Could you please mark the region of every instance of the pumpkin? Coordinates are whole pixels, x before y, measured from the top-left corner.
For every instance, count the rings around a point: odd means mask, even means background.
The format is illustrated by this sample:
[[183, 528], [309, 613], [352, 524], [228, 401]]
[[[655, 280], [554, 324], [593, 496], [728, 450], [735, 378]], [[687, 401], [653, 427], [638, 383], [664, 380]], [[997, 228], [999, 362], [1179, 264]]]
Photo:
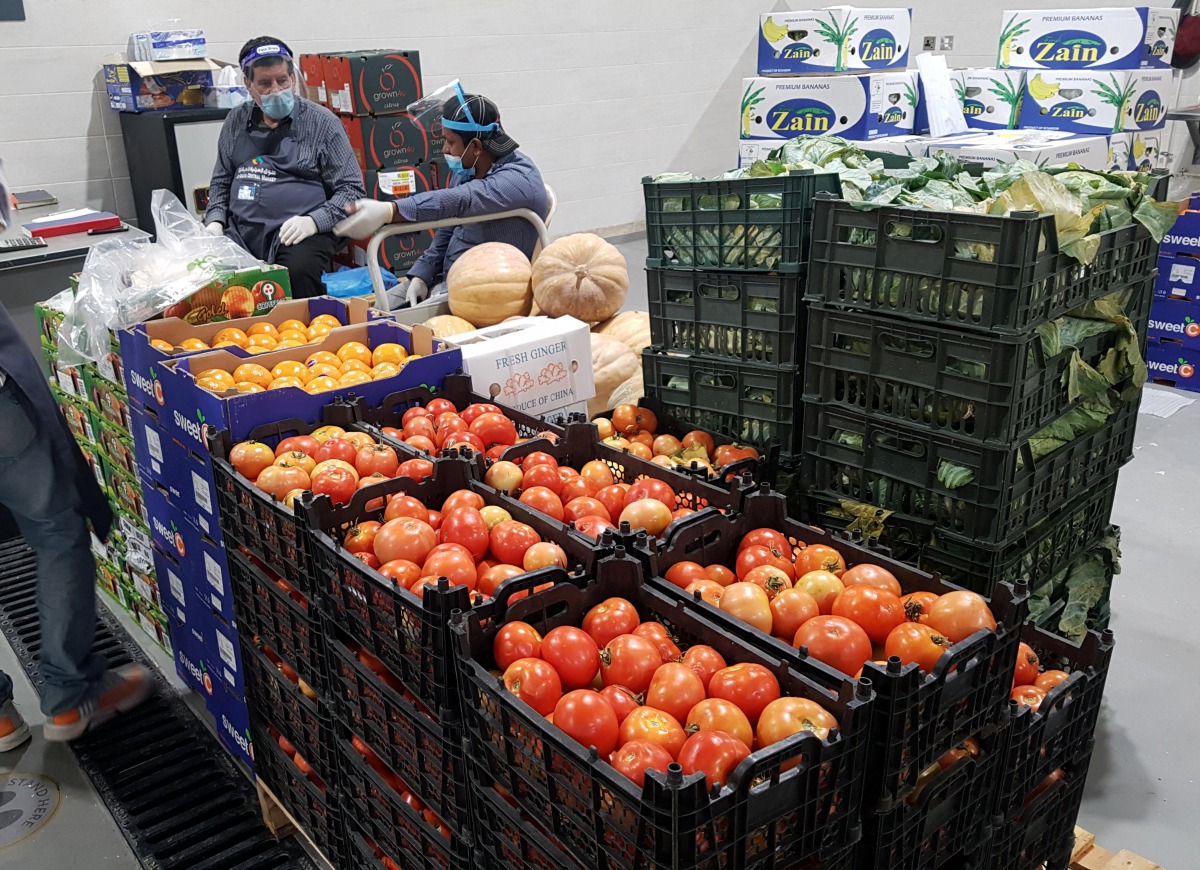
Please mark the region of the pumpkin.
[[594, 327], [593, 332], [619, 340], [635, 353], [640, 355], [645, 348], [651, 345], [650, 319], [647, 311], [625, 311]]
[[622, 404], [637, 404], [639, 399], [643, 398], [645, 394], [642, 371], [638, 371], [614, 390], [610, 395], [605, 411]]
[[449, 306], [453, 315], [466, 319], [476, 327], [492, 326], [511, 316], [529, 314], [533, 298], [530, 286], [531, 267], [528, 258], [516, 247], [503, 243], [489, 242], [475, 246], [461, 255], [448, 272], [446, 280]]
[[591, 337], [592, 367], [596, 394], [594, 398], [588, 400], [588, 415], [592, 417], [611, 408], [610, 397], [614, 390], [640, 372], [641, 366], [640, 359], [620, 341], [606, 336], [593, 333]]
[[626, 261], [616, 247], [593, 233], [581, 233], [566, 236], [553, 242], [542, 251], [533, 266], [533, 293], [537, 305], [545, 314], [555, 317], [566, 315], [591, 323], [607, 320], [620, 310], [628, 293], [628, 274]]
[[426, 320], [423, 325], [432, 330], [435, 337], [439, 339], [475, 331], [475, 326], [464, 318], [451, 315], [439, 315]]

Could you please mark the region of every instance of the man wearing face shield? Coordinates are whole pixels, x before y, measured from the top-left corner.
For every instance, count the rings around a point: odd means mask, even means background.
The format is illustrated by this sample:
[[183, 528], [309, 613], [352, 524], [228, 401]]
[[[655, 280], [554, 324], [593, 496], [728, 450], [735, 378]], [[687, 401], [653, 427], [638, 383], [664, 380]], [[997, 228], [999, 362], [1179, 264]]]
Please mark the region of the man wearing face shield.
[[344, 207], [365, 195], [361, 173], [344, 129], [334, 114], [298, 95], [295, 62], [287, 45], [272, 37], [258, 37], [244, 44], [238, 59], [252, 100], [230, 111], [221, 130], [205, 220], [209, 233], [228, 235], [258, 259], [288, 268], [294, 298], [323, 295], [322, 273], [330, 271], [332, 257], [345, 242], [332, 234], [333, 227], [344, 215]]
[[[346, 212], [349, 216], [334, 228], [335, 234], [364, 240], [388, 223], [414, 223], [491, 214], [522, 208], [530, 209], [545, 220], [548, 210], [545, 187], [539, 170], [501, 126], [499, 112], [493, 102], [479, 95], [465, 94], [456, 86], [456, 92], [442, 107], [446, 162], [451, 174], [450, 186], [387, 203], [366, 199], [347, 205]], [[445, 294], [445, 277], [453, 263], [468, 249], [486, 242], [509, 243], [531, 257], [538, 239], [535, 229], [523, 218], [507, 218], [439, 229], [431, 245], [410, 269], [407, 278], [388, 293], [392, 306], [415, 305], [432, 295]]]

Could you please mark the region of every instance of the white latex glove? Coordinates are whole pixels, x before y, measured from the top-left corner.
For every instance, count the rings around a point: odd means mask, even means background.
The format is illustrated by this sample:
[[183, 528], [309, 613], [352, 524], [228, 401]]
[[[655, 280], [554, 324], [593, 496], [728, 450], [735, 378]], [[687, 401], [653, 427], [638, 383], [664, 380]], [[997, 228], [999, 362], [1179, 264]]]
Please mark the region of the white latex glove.
[[224, 226], [219, 222], [214, 221], [207, 224], [205, 227], [206, 232], [214, 236], [222, 236], [224, 233]]
[[314, 219], [307, 215], [298, 215], [290, 218], [283, 224], [279, 232], [279, 240], [282, 245], [287, 246], [295, 245], [316, 234], [317, 226]]
[[413, 277], [408, 280], [406, 295], [407, 304], [411, 307], [416, 305], [424, 301], [429, 297], [430, 289], [424, 280], [417, 277]]
[[385, 225], [391, 222], [394, 214], [393, 203], [367, 199], [361, 199], [346, 206], [348, 217], [337, 224], [334, 228], [335, 235], [346, 236], [356, 239], [367, 239]]

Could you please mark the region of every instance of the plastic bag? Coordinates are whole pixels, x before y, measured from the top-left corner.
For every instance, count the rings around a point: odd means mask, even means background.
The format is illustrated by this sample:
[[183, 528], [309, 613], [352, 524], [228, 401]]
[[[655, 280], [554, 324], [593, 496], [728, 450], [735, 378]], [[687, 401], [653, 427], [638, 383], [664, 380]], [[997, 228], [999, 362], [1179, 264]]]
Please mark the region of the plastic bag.
[[[339, 298], [346, 298], [375, 295], [369, 269], [365, 267], [352, 268], [344, 267], [335, 272], [323, 274], [322, 278], [327, 294]], [[398, 278], [388, 270], [380, 268], [385, 288], [389, 289], [398, 284]]]
[[151, 205], [157, 231], [157, 242], [147, 239], [108, 239], [93, 246], [87, 255], [73, 307], [59, 329], [59, 354], [64, 363], [75, 365], [102, 359], [110, 349], [109, 331], [126, 328], [155, 317], [170, 306], [187, 298], [223, 273], [264, 265], [228, 237], [210, 235], [170, 191], [154, 190]]

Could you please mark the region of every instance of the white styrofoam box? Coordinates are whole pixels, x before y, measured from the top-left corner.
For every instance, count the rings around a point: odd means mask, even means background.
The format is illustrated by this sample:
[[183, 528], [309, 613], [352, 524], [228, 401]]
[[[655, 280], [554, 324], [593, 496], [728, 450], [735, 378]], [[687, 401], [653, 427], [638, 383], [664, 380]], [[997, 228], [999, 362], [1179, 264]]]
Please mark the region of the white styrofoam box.
[[927, 135], [904, 135], [882, 138], [866, 141], [857, 141], [852, 143], [865, 150], [901, 156], [914, 157], [922, 157], [926, 155], [928, 142], [932, 139]]
[[758, 59], [758, 74], [765, 75], [825, 74], [853, 70], [903, 69], [907, 66], [911, 37], [911, 8], [863, 9], [848, 6], [834, 6], [819, 10], [765, 13], [760, 16]]
[[1083, 134], [1109, 134], [1130, 131], [1158, 129], [1165, 125], [1167, 108], [1175, 86], [1169, 70], [1071, 70], [1067, 71], [1040, 71], [1028, 74], [1021, 103], [1019, 126], [1023, 129], [1057, 130]]
[[582, 402], [596, 395], [591, 359], [590, 332], [587, 324], [569, 316], [555, 318], [529, 317], [510, 321], [448, 338], [450, 344], [461, 349], [464, 369], [471, 377], [474, 391], [538, 417], [551, 410]]
[[969, 68], [957, 72], [962, 89], [960, 93], [964, 116], [968, 127], [987, 130], [1016, 129], [1025, 85], [1026, 73], [1021, 70], [1005, 70], [993, 68]]
[[912, 133], [918, 99], [915, 71], [905, 71], [823, 77], [763, 78], [744, 79], [740, 135], [741, 139], [781, 141], [804, 135], [835, 135], [861, 140]]
[[586, 419], [588, 412], [588, 405], [587, 401], [581, 401], [561, 408], [548, 411], [541, 413], [540, 416], [548, 422], [561, 425], [566, 423], [572, 414], [582, 414]]
[[1171, 61], [1179, 15], [1178, 9], [1149, 7], [1116, 7], [1118, 8], [1009, 10], [1003, 11], [998, 60], [999, 67], [1050, 70], [1168, 68]]

